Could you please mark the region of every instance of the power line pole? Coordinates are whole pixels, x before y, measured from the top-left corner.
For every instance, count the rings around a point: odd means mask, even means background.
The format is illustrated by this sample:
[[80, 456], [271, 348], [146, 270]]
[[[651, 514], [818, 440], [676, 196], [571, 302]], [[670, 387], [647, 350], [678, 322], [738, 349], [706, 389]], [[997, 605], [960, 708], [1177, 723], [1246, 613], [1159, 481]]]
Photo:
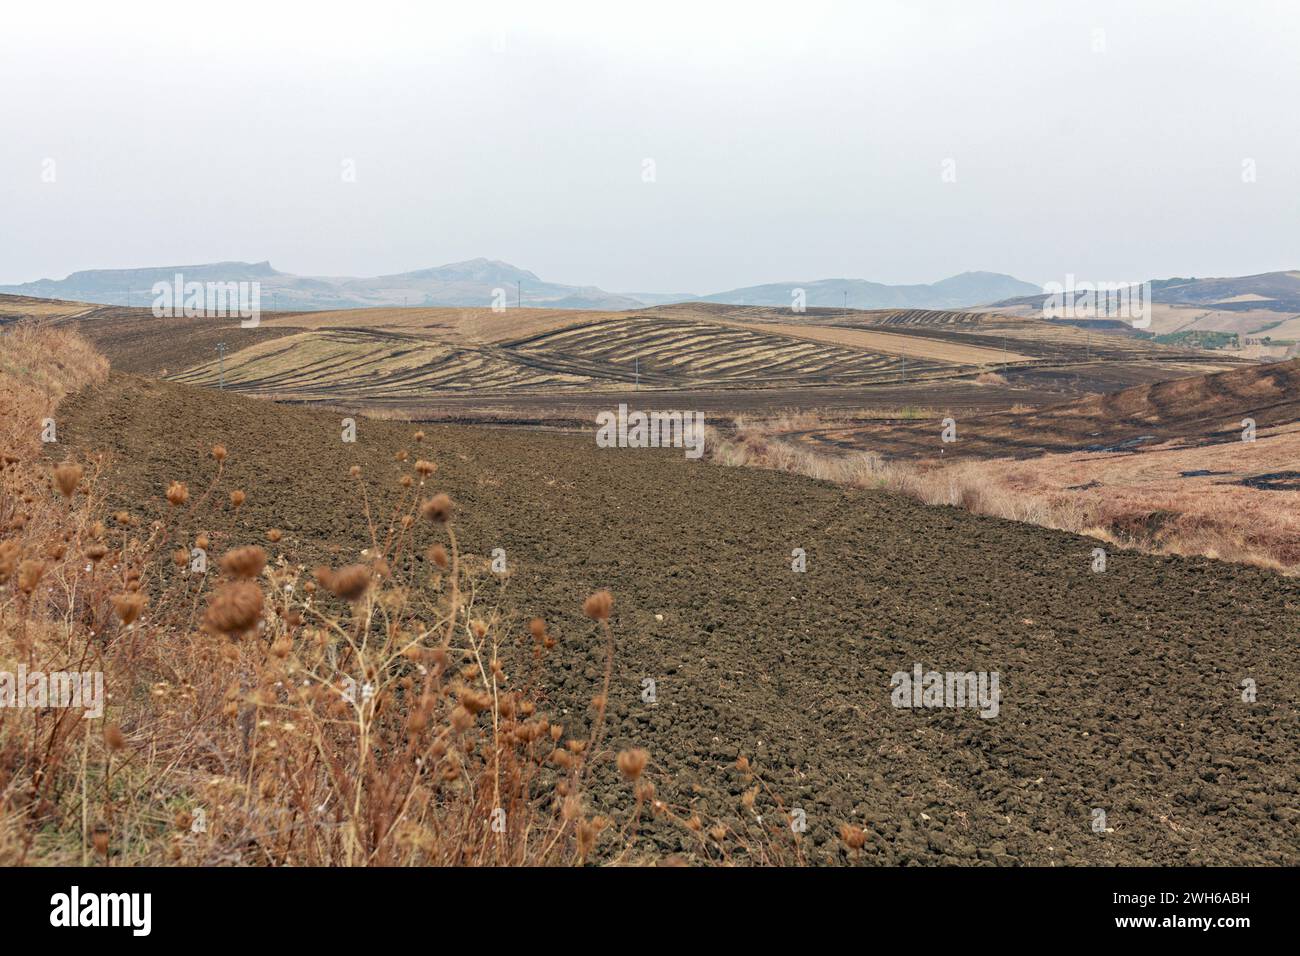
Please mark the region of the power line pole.
[[218, 342], [216, 346], [219, 356], [219, 388], [224, 389], [224, 355], [227, 345], [223, 342]]
[[517, 308], [522, 308], [522, 297], [521, 280], [517, 280]]
[[635, 359], [635, 390], [639, 391], [639, 354]]

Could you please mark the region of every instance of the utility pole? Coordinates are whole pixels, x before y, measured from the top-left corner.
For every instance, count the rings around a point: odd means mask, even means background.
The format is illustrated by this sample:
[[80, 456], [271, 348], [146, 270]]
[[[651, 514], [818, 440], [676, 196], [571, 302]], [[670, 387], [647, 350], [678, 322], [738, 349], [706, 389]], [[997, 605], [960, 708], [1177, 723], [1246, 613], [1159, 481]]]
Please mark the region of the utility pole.
[[639, 354], [635, 359], [635, 390], [639, 391]]
[[517, 280], [517, 308], [522, 308], [522, 299], [521, 280]]
[[902, 362], [902, 373], [901, 383], [905, 384], [906, 378], [906, 355], [901, 356]]
[[216, 346], [219, 356], [219, 388], [224, 389], [224, 355], [227, 345], [223, 342], [218, 342]]

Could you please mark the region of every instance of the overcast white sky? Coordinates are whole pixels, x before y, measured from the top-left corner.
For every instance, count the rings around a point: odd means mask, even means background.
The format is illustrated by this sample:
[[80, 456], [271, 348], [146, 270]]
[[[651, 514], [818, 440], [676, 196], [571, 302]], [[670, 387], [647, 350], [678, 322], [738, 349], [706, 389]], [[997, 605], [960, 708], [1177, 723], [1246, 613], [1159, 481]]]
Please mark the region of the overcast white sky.
[[[613, 291], [714, 291], [761, 282], [841, 276], [916, 283], [983, 268], [1035, 281], [1241, 274], [1300, 267], [1299, 2], [1228, 2], [816, 2], [411, 2], [6, 3], [0, 13], [0, 283], [62, 277], [73, 270], [267, 259], [283, 271], [327, 275], [389, 274], [479, 256], [508, 260], [552, 281], [597, 285]], [[655, 182], [643, 182], [644, 160], [653, 160]], [[1254, 161], [1255, 182], [1243, 182], [1244, 161]], [[343, 161], [354, 162], [355, 182], [344, 182]]]

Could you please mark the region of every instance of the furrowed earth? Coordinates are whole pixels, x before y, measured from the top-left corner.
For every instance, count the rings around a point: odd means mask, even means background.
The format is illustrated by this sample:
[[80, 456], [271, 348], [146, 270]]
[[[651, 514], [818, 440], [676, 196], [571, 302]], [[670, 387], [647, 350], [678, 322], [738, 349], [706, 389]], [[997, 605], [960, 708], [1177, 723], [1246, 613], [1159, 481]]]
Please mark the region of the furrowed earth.
[[[648, 747], [660, 799], [722, 819], [745, 815], [736, 758], [745, 754], [771, 792], [806, 814], [803, 854], [812, 863], [852, 862], [837, 835], [841, 823], [861, 825], [869, 835], [860, 861], [878, 864], [1295, 864], [1300, 861], [1299, 581], [1215, 561], [1111, 552], [1104, 573], [1093, 572], [1093, 540], [775, 472], [715, 467], [672, 450], [597, 449], [592, 435], [428, 425], [423, 446], [412, 442], [415, 424], [359, 419], [355, 444], [343, 443], [339, 415], [113, 372], [106, 384], [64, 401], [55, 456], [107, 452], [107, 505], [153, 519], [167, 510], [163, 489], [174, 479], [205, 489], [215, 471], [207, 450], [221, 442], [230, 452], [211, 524], [214, 554], [282, 528], [285, 537], [267, 550], [307, 566], [354, 562], [369, 543], [354, 464], [380, 521], [398, 505], [401, 450], [437, 461], [432, 487], [455, 498], [461, 549], [482, 559], [505, 548], [510, 574], [502, 583], [484, 568], [480, 585], [502, 609], [508, 634], [521, 634], [529, 616], [543, 616], [560, 642], [544, 665], [545, 708], [554, 720], [585, 728], [604, 663], [597, 629], [581, 615], [581, 600], [598, 587], [613, 591], [616, 647], [607, 747]], [[891, 705], [891, 675], [923, 670], [998, 672], [1002, 699], [996, 716], [985, 720], [976, 709], [902, 709]], [[693, 850], [678, 825], [651, 818], [636, 843], [647, 858]], [[593, 785], [593, 811], [628, 806], [630, 791], [605, 758]], [[755, 807], [770, 823], [784, 820], [766, 794]], [[236, 487], [249, 496], [238, 513], [223, 502]], [[795, 548], [807, 550], [807, 572], [791, 570]], [[1258, 687], [1255, 701], [1242, 700], [1247, 677]], [[647, 677], [655, 682], [655, 703], [642, 699]]]

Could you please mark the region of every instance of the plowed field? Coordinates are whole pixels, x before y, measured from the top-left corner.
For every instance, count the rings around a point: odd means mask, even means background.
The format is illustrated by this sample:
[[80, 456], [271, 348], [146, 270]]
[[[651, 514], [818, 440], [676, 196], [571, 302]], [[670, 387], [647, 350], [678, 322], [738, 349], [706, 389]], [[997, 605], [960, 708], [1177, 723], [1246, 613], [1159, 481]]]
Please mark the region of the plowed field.
[[[1112, 553], [1104, 573], [1092, 571], [1094, 540], [766, 471], [716, 468], [672, 450], [598, 449], [590, 435], [433, 426], [421, 454], [433, 451], [441, 484], [460, 504], [461, 542], [478, 556], [504, 547], [512, 570], [500, 602], [519, 628], [528, 614], [546, 616], [561, 641], [549, 669], [550, 707], [563, 720], [580, 724], [600, 671], [599, 641], [578, 604], [596, 586], [613, 590], [617, 659], [610, 709], [611, 748], [634, 743], [650, 748], [662, 798], [722, 815], [741, 814], [744, 784], [730, 768], [739, 753], [748, 755], [771, 790], [807, 814], [806, 854], [813, 863], [844, 862], [839, 824], [856, 821], [869, 833], [863, 861], [882, 864], [1295, 864], [1300, 862], [1300, 653], [1296, 639], [1300, 581], [1214, 561]], [[267, 527], [284, 529], [278, 549], [304, 564], [355, 555], [367, 541], [349, 465], [360, 462], [377, 512], [397, 493], [395, 452], [410, 447], [410, 424], [361, 420], [356, 444], [343, 444], [336, 415], [114, 373], [106, 385], [66, 401], [59, 436], [78, 452], [109, 452], [111, 505], [162, 513], [167, 480], [207, 483], [206, 449], [218, 440], [230, 449], [226, 486], [249, 493], [244, 510], [215, 518], [214, 547], [262, 539]], [[904, 709], [891, 704], [891, 675], [924, 670], [998, 673], [1001, 693], [996, 717], [965, 708]], [[682, 850], [681, 833], [654, 821], [639, 840], [649, 853]], [[596, 784], [596, 800], [627, 796], [612, 771]], [[796, 547], [806, 550], [806, 572], [791, 570]], [[1258, 688], [1254, 701], [1242, 699], [1247, 678]], [[654, 703], [644, 699], [645, 679], [655, 681]]]

